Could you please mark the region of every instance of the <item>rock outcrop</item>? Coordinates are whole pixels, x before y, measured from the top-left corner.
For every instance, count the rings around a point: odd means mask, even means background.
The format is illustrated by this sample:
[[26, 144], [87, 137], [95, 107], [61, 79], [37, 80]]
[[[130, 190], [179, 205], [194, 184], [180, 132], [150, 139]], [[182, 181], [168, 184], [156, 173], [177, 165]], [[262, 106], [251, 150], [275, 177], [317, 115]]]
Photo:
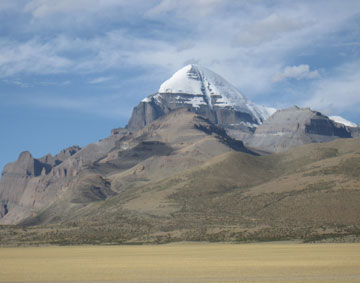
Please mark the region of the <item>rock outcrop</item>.
[[48, 154], [41, 158], [39, 158], [39, 161], [43, 163], [51, 166], [51, 168], [56, 166], [60, 164], [68, 158], [80, 151], [81, 149], [80, 147], [76, 145], [76, 146], [69, 147], [60, 151], [57, 155], [53, 156], [50, 154]]
[[11, 204], [18, 202], [22, 195], [25, 189], [27, 184], [31, 178], [35, 177], [40, 176], [43, 171], [48, 172], [51, 170], [51, 165], [44, 163], [37, 159], [33, 158], [29, 151], [23, 151], [19, 156], [18, 160], [12, 163], [7, 164], [4, 168], [2, 173], [2, 177], [0, 181], [0, 201], [8, 207], [11, 207]]
[[313, 111], [309, 108], [300, 108], [295, 106], [284, 110], [279, 110], [257, 128], [253, 135], [245, 140], [246, 145], [270, 152], [280, 152], [296, 146], [312, 143], [327, 142], [339, 138], [350, 138], [352, 137], [350, 129], [344, 125], [335, 122], [331, 120], [326, 116], [317, 111]]
[[[50, 183], [55, 182], [54, 177], [65, 177], [70, 170], [66, 169], [67, 168], [60, 169], [62, 163], [80, 150], [79, 146], [74, 146], [63, 150], [58, 154], [54, 156], [49, 154], [41, 158], [37, 159], [32, 156], [30, 152], [25, 151], [20, 154], [18, 160], [5, 166], [3, 170], [0, 182], [0, 218], [7, 216], [7, 218], [9, 213], [14, 214], [13, 218], [21, 218], [29, 214], [30, 209], [28, 208], [33, 206], [41, 199], [42, 202], [46, 203], [47, 198], [41, 195], [41, 190], [45, 190], [49, 185]], [[59, 181], [59, 185], [63, 183], [63, 181]]]

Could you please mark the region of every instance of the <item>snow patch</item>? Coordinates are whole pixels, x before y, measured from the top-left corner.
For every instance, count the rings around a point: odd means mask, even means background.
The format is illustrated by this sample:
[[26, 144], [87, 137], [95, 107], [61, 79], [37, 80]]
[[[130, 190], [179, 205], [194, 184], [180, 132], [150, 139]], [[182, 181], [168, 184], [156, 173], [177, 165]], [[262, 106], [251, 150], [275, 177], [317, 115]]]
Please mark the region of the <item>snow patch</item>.
[[162, 95], [159, 93], [158, 93], [154, 95], [151, 95], [141, 100], [141, 102], [152, 102], [150, 101], [155, 100], [155, 102], [160, 103], [161, 103], [161, 101]]
[[171, 78], [166, 81], [160, 86], [159, 93], [183, 93], [190, 94], [199, 95], [203, 94], [201, 90], [202, 85], [197, 73], [192, 71], [192, 65], [188, 65], [176, 72]]
[[196, 96], [192, 98], [188, 101], [184, 103], [193, 104], [191, 105], [195, 108], [200, 108], [200, 105], [206, 105], [208, 104], [204, 101], [203, 97]]
[[329, 116], [329, 118], [333, 121], [344, 125], [350, 127], [358, 127], [358, 125], [357, 124], [347, 120], [345, 118], [338, 116]]
[[158, 93], [152, 97], [154, 98], [156, 102], [160, 103], [161, 101], [162, 96], [160, 95], [162, 94]]
[[151, 102], [151, 97], [147, 97], [142, 100], [140, 101], [143, 102]]
[[194, 108], [200, 108], [200, 105], [206, 105], [208, 104], [204, 101], [203, 96], [200, 95], [196, 96], [191, 96], [190, 98], [184, 97], [182, 97], [179, 95], [175, 97], [177, 103], [191, 104]]

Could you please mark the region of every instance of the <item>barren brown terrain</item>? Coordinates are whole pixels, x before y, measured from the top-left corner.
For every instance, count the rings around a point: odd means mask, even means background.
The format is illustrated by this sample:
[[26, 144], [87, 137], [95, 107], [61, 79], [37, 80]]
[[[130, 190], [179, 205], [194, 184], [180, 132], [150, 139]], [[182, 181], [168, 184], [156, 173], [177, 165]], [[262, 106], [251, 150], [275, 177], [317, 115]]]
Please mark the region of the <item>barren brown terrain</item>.
[[[0, 226], [1, 245], [6, 246], [54, 244], [89, 244], [110, 243], [114, 244], [135, 243], [164, 243], [182, 241], [231, 241], [240, 242], [285, 240], [296, 239], [307, 242], [325, 241], [330, 242], [358, 242], [360, 233], [360, 206], [360, 139], [341, 139], [329, 143], [305, 145], [283, 153], [260, 156], [231, 151], [217, 155], [204, 163], [186, 170], [177, 169], [177, 161], [190, 160], [179, 153], [161, 158], [152, 158], [128, 170], [118, 173], [110, 173], [106, 177], [113, 186], [127, 187], [115, 195], [101, 201], [86, 202], [89, 189], [95, 185], [99, 187], [103, 184], [95, 171], [88, 174], [68, 193], [67, 198], [61, 198], [32, 218], [26, 220], [20, 225]], [[170, 172], [172, 168], [179, 173]], [[82, 204], [79, 200], [86, 199]]]
[[183, 243], [163, 245], [117, 246], [95, 246], [11, 248], [0, 248], [0, 282], [360, 282], [360, 244], [300, 244], [292, 242], [279, 243], [241, 244]]

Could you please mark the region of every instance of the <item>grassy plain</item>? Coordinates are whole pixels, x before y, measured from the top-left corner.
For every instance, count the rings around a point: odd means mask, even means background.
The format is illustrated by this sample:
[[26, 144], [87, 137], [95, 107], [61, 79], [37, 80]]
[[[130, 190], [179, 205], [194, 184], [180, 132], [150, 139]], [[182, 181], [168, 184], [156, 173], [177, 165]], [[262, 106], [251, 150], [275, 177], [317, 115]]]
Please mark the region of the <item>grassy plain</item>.
[[0, 248], [0, 282], [6, 282], [175, 282], [252, 282], [256, 281], [277, 282], [360, 282], [360, 244], [301, 244], [289, 242], [241, 244], [205, 243], [176, 243], [164, 245], [112, 246], [58, 246], [15, 248]]

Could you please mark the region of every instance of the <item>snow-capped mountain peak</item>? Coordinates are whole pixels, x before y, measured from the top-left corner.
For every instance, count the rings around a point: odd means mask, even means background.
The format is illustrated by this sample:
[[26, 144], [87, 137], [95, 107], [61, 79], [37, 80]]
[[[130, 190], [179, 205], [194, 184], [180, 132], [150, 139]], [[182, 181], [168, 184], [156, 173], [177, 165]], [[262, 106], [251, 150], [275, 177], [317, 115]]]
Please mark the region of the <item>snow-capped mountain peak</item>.
[[[204, 95], [208, 100], [212, 106], [214, 105], [233, 106], [246, 103], [248, 99], [240, 93], [237, 89], [220, 76], [208, 69], [200, 66], [191, 64], [184, 67], [178, 71], [169, 79], [160, 86], [159, 93], [181, 93], [197, 95]], [[212, 101], [214, 97], [217, 97], [216, 101]]]
[[186, 108], [190, 111], [201, 115], [207, 118], [213, 123], [221, 126], [232, 131], [237, 131], [247, 135], [249, 134], [265, 120], [274, 113], [277, 109], [257, 105], [249, 100], [232, 85], [219, 75], [204, 67], [197, 65], [190, 64], [180, 69], [161, 85], [158, 92], [147, 97], [135, 108], [127, 126], [128, 129], [135, 131], [142, 128], [158, 118], [163, 116], [172, 111], [181, 108]]
[[347, 119], [344, 118], [340, 116], [329, 116], [330, 119], [336, 122], [344, 125], [350, 127], [358, 127], [358, 125], [357, 124], [347, 120]]
[[193, 107], [198, 108], [202, 105], [209, 105], [211, 108], [216, 107], [224, 107], [247, 113], [253, 116], [256, 121], [260, 124], [272, 114], [276, 111], [274, 108], [269, 108], [262, 106], [258, 106], [250, 101], [231, 84], [219, 75], [204, 67], [198, 65], [190, 64], [179, 70], [161, 85], [158, 94], [181, 94], [190, 95], [194, 96], [187, 99], [178, 96], [182, 101], [184, 103], [193, 105]]

